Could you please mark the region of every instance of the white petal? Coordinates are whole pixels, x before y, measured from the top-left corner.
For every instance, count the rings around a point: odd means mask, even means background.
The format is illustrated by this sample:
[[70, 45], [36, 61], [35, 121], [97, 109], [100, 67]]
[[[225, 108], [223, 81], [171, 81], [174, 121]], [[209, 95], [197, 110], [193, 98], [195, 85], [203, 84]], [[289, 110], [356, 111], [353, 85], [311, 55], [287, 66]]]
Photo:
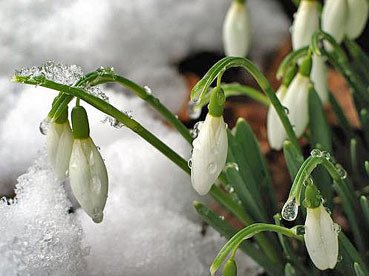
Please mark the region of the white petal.
[[282, 103], [288, 110], [288, 116], [290, 121], [293, 126], [294, 131], [297, 137], [300, 137], [304, 132], [307, 126], [308, 122], [308, 90], [310, 82], [310, 79], [298, 73], [291, 83], [288, 89], [285, 97]]
[[329, 214], [325, 209], [323, 205], [320, 205], [320, 207], [312, 209], [308, 208], [307, 211], [307, 215], [305, 225], [305, 243], [310, 257], [314, 264], [318, 269], [323, 270], [330, 268], [334, 268], [337, 262], [338, 254], [338, 234], [335, 229], [335, 226]]
[[226, 130], [226, 126], [223, 120], [223, 117], [214, 117], [208, 114], [202, 126], [198, 136], [193, 142], [192, 166], [191, 173], [191, 179], [194, 189], [201, 195], [206, 195], [222, 170], [225, 164], [228, 150], [228, 140]]
[[347, 21], [345, 27], [345, 33], [349, 39], [356, 39], [362, 32], [367, 22], [368, 17], [369, 5], [368, 1], [366, 0], [347, 0], [348, 4], [348, 10]]
[[[270, 105], [268, 110], [267, 121], [267, 131], [268, 139], [270, 147], [274, 149], [279, 150], [282, 148], [283, 144], [287, 137], [287, 135], [278, 115], [275, 110], [274, 106]], [[287, 91], [287, 87], [283, 85], [281, 85], [276, 93], [276, 95], [281, 102], [282, 102], [285, 97]]]
[[69, 172], [70, 180], [70, 184], [74, 195], [86, 213], [96, 222], [101, 222], [103, 217], [103, 210], [106, 202], [108, 189], [108, 177], [105, 165], [99, 152], [91, 139], [89, 138], [84, 140], [74, 139], [72, 154], [70, 160]]
[[313, 62], [311, 74], [310, 76], [313, 83], [314, 83], [314, 87], [321, 100], [323, 104], [327, 102], [328, 98], [328, 69], [325, 63], [325, 58], [321, 56], [313, 56]]
[[246, 56], [248, 52], [250, 43], [250, 20], [246, 4], [241, 4], [236, 1], [233, 1], [226, 15], [223, 27], [223, 40], [225, 52], [227, 56]]
[[319, 29], [319, 17], [320, 15], [318, 9], [318, 1], [313, 1], [303, 0], [300, 4], [295, 17], [292, 27], [292, 44], [294, 51], [302, 47], [306, 46], [310, 44], [313, 33]]
[[345, 32], [345, 26], [347, 22], [347, 12], [348, 14], [347, 0], [327, 0], [324, 5], [322, 13], [322, 30], [332, 35], [339, 44], [342, 40]]
[[72, 151], [73, 137], [72, 131], [68, 122], [62, 124], [52, 123], [48, 132], [47, 137], [47, 149], [50, 162], [56, 175], [59, 179], [63, 179], [66, 177], [66, 173], [68, 169], [71, 152]]

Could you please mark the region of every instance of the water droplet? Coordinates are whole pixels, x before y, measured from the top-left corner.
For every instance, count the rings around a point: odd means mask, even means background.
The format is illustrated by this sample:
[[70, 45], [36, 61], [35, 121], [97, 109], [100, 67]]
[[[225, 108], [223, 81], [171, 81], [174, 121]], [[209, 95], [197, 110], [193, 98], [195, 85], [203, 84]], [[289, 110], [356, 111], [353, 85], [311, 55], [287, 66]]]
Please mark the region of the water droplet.
[[200, 117], [201, 113], [201, 108], [196, 106], [196, 103], [194, 101], [190, 101], [188, 104], [187, 110], [188, 114], [191, 119], [196, 119]]
[[207, 167], [209, 173], [211, 174], [215, 174], [217, 170], [217, 164], [214, 162], [210, 162]]
[[188, 162], [188, 166], [191, 170], [192, 168], [192, 159], [189, 159]]
[[316, 157], [321, 157], [322, 156], [322, 152], [318, 149], [313, 149], [310, 154], [311, 156]]
[[332, 211], [327, 207], [325, 207], [326, 212], [330, 215], [331, 215]]
[[222, 220], [225, 220], [225, 217], [224, 216], [220, 216], [218, 217]]
[[335, 223], [334, 222], [332, 226], [334, 231], [338, 234], [341, 232], [341, 228], [340, 225], [339, 225]]
[[284, 111], [288, 116], [289, 113], [289, 109], [287, 107], [283, 106]]
[[329, 161], [330, 161], [331, 156], [329, 152], [325, 151], [322, 151], [322, 157]]
[[146, 86], [144, 86], [144, 90], [145, 90], [147, 94], [152, 95], [152, 91], [150, 87]]
[[46, 118], [40, 122], [39, 129], [42, 135], [47, 135], [47, 133], [50, 127], [50, 120], [47, 118]]
[[338, 263], [342, 261], [343, 260], [343, 256], [342, 255], [338, 255], [337, 260]]
[[227, 171], [229, 169], [233, 169], [237, 171], [239, 171], [239, 167], [237, 163], [233, 162], [227, 162], [225, 166], [225, 171]]
[[201, 121], [197, 122], [194, 126], [193, 130], [191, 132], [192, 137], [195, 139], [198, 135], [201, 129], [201, 127], [203, 123], [203, 121]]
[[285, 220], [290, 221], [292, 221], [296, 219], [298, 212], [298, 206], [295, 200], [295, 198], [291, 198], [293, 199], [289, 199], [284, 205], [282, 209], [282, 216]]
[[302, 226], [297, 226], [296, 229], [296, 234], [299, 235], [304, 235], [305, 233], [305, 226], [300, 225]]
[[342, 179], [346, 179], [347, 175], [347, 173], [345, 169], [343, 168], [341, 164], [336, 164], [335, 167], [337, 172], [341, 178]]

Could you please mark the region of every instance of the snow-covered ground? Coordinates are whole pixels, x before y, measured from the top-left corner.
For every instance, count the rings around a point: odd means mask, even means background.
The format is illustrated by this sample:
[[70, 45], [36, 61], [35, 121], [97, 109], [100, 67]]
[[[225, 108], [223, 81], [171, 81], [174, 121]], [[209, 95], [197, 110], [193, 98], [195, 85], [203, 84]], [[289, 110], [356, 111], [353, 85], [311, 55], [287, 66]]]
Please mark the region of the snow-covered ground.
[[[2, 23], [0, 27], [0, 146], [0, 195], [12, 193], [17, 177], [30, 170], [18, 180], [17, 201], [9, 205], [4, 200], [0, 204], [0, 275], [89, 275], [124, 276], [179, 275], [207, 275], [210, 262], [225, 241], [218, 234], [209, 229], [205, 237], [201, 236], [201, 224], [192, 207], [192, 200], [206, 201], [210, 199], [199, 198], [191, 188], [189, 177], [153, 148], [126, 128], [117, 129], [101, 122], [104, 117], [101, 112], [88, 108], [91, 125], [91, 136], [100, 147], [108, 169], [110, 180], [109, 194], [103, 223], [96, 225], [80, 210], [67, 214], [73, 198], [54, 177], [49, 169], [43, 153], [45, 138], [38, 130], [38, 125], [48, 112], [55, 92], [39, 87], [29, 87], [9, 82], [14, 69], [41, 64], [48, 60], [81, 65], [86, 72], [101, 66], [114, 66], [116, 72], [152, 89], [154, 94], [176, 112], [185, 100], [185, 84], [174, 65], [191, 53], [202, 51], [222, 51], [220, 30], [229, 1], [196, 0], [180, 1], [165, 0], [107, 1], [67, 1], [17, 0], [0, 2]], [[270, 0], [248, 0], [254, 26], [251, 57], [258, 62], [266, 52], [274, 49], [287, 33], [288, 21], [278, 12], [278, 6]], [[118, 88], [104, 88], [112, 103], [122, 110], [131, 111], [134, 118], [188, 159], [190, 148], [178, 134], [171, 130], [140, 100], [129, 96]], [[242, 256], [246, 267], [255, 273], [255, 265]]]

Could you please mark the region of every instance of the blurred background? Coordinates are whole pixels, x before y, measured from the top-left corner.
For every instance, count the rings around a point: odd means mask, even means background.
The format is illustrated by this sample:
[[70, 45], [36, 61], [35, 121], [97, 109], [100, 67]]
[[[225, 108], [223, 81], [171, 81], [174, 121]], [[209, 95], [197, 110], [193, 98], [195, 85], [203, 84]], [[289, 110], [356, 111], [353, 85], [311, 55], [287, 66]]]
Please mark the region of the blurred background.
[[[42, 64], [50, 60], [68, 65], [77, 64], [86, 73], [102, 66], [113, 67], [117, 73], [147, 87], [191, 129], [195, 123], [188, 115], [189, 93], [192, 87], [207, 71], [212, 65], [224, 56], [222, 44], [222, 24], [231, 0], [189, 0], [185, 1], [163, 0], [107, 1], [91, 0], [68, 1], [24, 0], [7, 1], [3, 0], [0, 4], [0, 142], [0, 195], [13, 197], [17, 177], [24, 173], [42, 151], [45, 141], [38, 129], [39, 124], [49, 111], [55, 93], [42, 88], [28, 87], [10, 82], [14, 70]], [[121, 275], [123, 268], [127, 275], [206, 275], [211, 258], [224, 241], [215, 233], [207, 233], [192, 209], [192, 200], [200, 198], [191, 190], [189, 178], [163, 158], [152, 148], [123, 128], [119, 130], [101, 122], [104, 116], [100, 113], [89, 109], [93, 137], [101, 149], [111, 176], [111, 185], [105, 220], [102, 225], [95, 225], [74, 205], [71, 211], [76, 214], [84, 233], [81, 247], [89, 249], [77, 275], [105, 275]], [[276, 70], [282, 59], [291, 49], [289, 30], [296, 7], [290, 0], [247, 0], [251, 18], [252, 40], [249, 58], [260, 67], [275, 89], [279, 84], [275, 77]], [[269, 165], [280, 202], [284, 199], [286, 187], [290, 182], [282, 155], [269, 149], [266, 138], [266, 107], [243, 97], [233, 97], [226, 103], [225, 120], [231, 128], [239, 116], [245, 118], [253, 127]], [[106, 85], [102, 89], [110, 98], [112, 104], [123, 110], [132, 111], [132, 116], [189, 159], [190, 148], [144, 104], [120, 87]], [[344, 80], [332, 71], [329, 78], [330, 87], [348, 113], [353, 123], [357, 122]], [[223, 78], [224, 82], [237, 82], [258, 87], [251, 77], [241, 70], [233, 69], [226, 72]], [[368, 25], [358, 41], [365, 49], [369, 49]], [[248, 259], [244, 268], [251, 275], [255, 275], [261, 271]], [[142, 228], [152, 229], [150, 233], [139, 234]], [[335, 124], [334, 117], [329, 115], [330, 124]], [[206, 107], [199, 119], [205, 118]], [[173, 171], [173, 175], [164, 175], [169, 170]], [[335, 135], [339, 137], [340, 130], [336, 129]], [[120, 234], [127, 239], [119, 239]]]

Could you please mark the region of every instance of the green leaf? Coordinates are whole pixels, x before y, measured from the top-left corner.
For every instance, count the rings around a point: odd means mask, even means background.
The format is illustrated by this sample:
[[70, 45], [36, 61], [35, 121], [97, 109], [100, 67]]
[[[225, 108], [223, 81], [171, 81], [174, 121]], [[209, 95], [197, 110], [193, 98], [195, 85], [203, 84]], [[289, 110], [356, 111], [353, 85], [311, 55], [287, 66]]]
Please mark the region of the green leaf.
[[329, 101], [332, 108], [335, 114], [337, 119], [341, 126], [341, 127], [346, 133], [349, 137], [352, 137], [354, 134], [354, 132], [351, 126], [349, 121], [344, 112], [338, 101], [336, 99], [330, 91], [329, 96]]
[[257, 185], [261, 186], [262, 198], [265, 206], [269, 207], [268, 212], [268, 216], [271, 218], [276, 211], [276, 203], [275, 192], [273, 188], [270, 175], [264, 157], [261, 152], [258, 142], [250, 126], [243, 118], [239, 118], [237, 122], [236, 127], [233, 129], [235, 138], [239, 144], [246, 161], [252, 173], [254, 179]]
[[302, 155], [290, 141], [286, 140], [283, 145], [283, 151], [286, 162], [291, 179], [294, 180], [300, 168], [304, 161], [304, 159]]
[[366, 196], [362, 195], [360, 198], [360, 205], [363, 213], [364, 219], [366, 230], [367, 231], [369, 231], [369, 209], [368, 200]]

